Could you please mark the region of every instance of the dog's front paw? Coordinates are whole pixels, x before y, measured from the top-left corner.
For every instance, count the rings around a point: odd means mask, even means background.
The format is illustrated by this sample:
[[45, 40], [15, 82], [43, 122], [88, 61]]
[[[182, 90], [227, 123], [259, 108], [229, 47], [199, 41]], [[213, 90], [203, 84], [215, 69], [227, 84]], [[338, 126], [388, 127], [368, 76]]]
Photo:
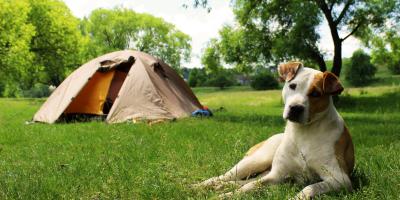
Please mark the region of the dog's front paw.
[[288, 199], [291, 200], [310, 200], [311, 198], [312, 197], [308, 194], [302, 191], [303, 192], [299, 192], [295, 197]]
[[224, 193], [218, 196], [219, 199], [229, 199], [233, 197], [234, 193], [232, 192], [227, 192], [229, 193]]
[[203, 188], [216, 187], [214, 186], [218, 185], [219, 179], [217, 178], [211, 178], [209, 179], [199, 183], [193, 184], [190, 186], [193, 188]]

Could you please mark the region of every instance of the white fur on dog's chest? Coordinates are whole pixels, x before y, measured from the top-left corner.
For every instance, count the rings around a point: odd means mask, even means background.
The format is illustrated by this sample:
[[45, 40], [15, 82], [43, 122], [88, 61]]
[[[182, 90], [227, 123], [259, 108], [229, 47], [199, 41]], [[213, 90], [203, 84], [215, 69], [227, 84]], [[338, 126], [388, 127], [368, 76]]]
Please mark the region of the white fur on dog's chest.
[[340, 135], [342, 128], [337, 127], [343, 127], [343, 123], [340, 117], [334, 117], [340, 120], [326, 121], [322, 121], [317, 124], [308, 126], [299, 126], [289, 121], [285, 129], [284, 138], [278, 151], [277, 150], [276, 158], [285, 158], [283, 159], [277, 159], [276, 165], [285, 165], [286, 170], [290, 171], [291, 177], [299, 181], [314, 181], [320, 179], [320, 178], [315, 171], [323, 170], [335, 157], [335, 151], [334, 146]]

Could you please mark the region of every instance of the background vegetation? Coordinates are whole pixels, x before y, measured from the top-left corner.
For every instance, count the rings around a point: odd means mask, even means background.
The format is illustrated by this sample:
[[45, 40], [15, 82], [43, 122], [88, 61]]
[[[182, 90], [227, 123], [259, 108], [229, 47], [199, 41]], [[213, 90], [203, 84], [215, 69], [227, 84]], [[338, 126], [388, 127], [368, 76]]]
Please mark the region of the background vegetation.
[[[343, 67], [347, 67], [342, 58], [341, 47], [343, 42], [350, 37], [355, 37], [361, 40], [365, 47], [370, 47], [371, 61], [375, 66], [389, 69], [392, 74], [400, 74], [399, 46], [400, 42], [400, 2], [396, 0], [379, 1], [337, 0], [289, 1], [269, 1], [265, 2], [236, 0], [231, 1], [236, 19], [235, 24], [222, 26], [220, 32], [220, 37], [211, 39], [204, 50], [201, 60], [203, 66], [190, 66], [194, 67], [204, 67], [206, 80], [199, 71], [186, 69], [189, 73], [185, 75], [181, 65], [190, 59], [191, 50], [190, 37], [162, 19], [146, 14], [122, 8], [94, 10], [90, 15], [82, 19], [74, 17], [68, 7], [60, 0], [5, 0], [0, 2], [0, 77], [0, 97], [41, 97], [49, 94], [48, 86], [58, 86], [66, 76], [82, 64], [95, 57], [108, 52], [125, 49], [133, 49], [147, 52], [164, 60], [180, 73], [188, 80], [192, 70], [191, 86], [215, 86], [221, 88], [237, 84], [248, 85], [256, 76], [260, 68], [269, 69], [273, 74], [278, 62], [300, 59], [307, 65], [324, 71], [328, 69], [340, 76]], [[332, 61], [327, 61], [326, 54], [318, 47], [321, 31], [319, 26], [327, 22], [333, 39], [334, 55]], [[193, 0], [194, 5], [212, 9], [206, 0]]]
[[147, 52], [164, 60], [177, 70], [181, 69], [181, 64], [189, 59], [191, 49], [189, 36], [176, 29], [174, 25], [166, 22], [162, 19], [146, 14], [142, 14], [122, 8], [115, 8], [110, 10], [102, 9], [94, 10], [88, 17], [81, 20], [73, 16], [65, 3], [60, 0], [1, 0], [0, 5], [0, 73], [0, 96], [9, 97], [28, 96], [38, 94], [31, 91], [40, 88], [44, 90], [41, 95], [48, 93], [43, 85], [48, 86], [52, 85], [57, 86], [63, 81], [65, 77], [82, 64], [95, 57], [113, 51], [127, 49], [133, 49]]

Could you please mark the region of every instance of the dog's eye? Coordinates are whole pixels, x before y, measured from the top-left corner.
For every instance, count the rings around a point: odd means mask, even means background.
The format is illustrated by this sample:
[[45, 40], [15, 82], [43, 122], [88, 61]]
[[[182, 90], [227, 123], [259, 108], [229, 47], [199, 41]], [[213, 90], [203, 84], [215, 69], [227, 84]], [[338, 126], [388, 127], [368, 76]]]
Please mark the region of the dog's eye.
[[297, 85], [293, 83], [289, 85], [289, 88], [293, 90], [295, 90], [297, 86]]
[[315, 90], [313, 91], [309, 94], [309, 96], [314, 97], [320, 97], [321, 96], [319, 92]]

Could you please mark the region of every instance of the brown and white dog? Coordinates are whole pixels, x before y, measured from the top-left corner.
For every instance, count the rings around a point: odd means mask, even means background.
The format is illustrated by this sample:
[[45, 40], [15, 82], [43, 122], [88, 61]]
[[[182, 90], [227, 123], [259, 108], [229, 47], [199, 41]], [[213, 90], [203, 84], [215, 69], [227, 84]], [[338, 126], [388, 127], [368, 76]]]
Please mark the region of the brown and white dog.
[[[352, 190], [352, 185], [349, 177], [354, 167], [354, 149], [351, 137], [342, 118], [334, 107], [331, 96], [340, 94], [343, 88], [336, 76], [329, 72], [322, 72], [309, 68], [304, 67], [301, 62], [291, 62], [280, 65], [278, 71], [282, 80], [286, 81], [282, 94], [285, 106], [284, 107], [283, 118], [287, 121], [284, 133], [277, 134], [251, 148], [243, 159], [225, 174], [211, 178], [196, 186], [211, 186], [218, 188], [226, 184], [237, 184], [241, 186], [237, 191], [220, 195], [220, 197], [229, 197], [234, 194], [247, 192], [263, 185], [272, 185], [281, 183], [289, 179], [294, 180], [299, 183], [312, 182], [313, 184], [307, 186], [293, 198], [296, 199], [308, 199], [321, 194], [341, 189]], [[255, 174], [260, 174], [255, 178], [247, 179]]]

